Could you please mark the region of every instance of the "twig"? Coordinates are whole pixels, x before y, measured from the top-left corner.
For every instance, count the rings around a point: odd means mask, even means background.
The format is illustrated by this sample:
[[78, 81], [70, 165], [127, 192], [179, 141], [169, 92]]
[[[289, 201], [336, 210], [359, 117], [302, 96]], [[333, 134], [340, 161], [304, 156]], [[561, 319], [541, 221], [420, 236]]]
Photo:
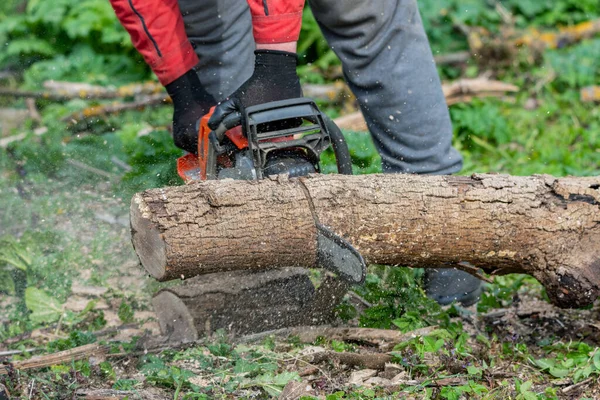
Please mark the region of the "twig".
[[77, 389], [75, 393], [78, 398], [82, 398], [86, 400], [110, 400], [133, 399], [156, 400], [162, 400], [166, 398], [158, 393], [154, 393], [149, 390], [145, 389], [127, 391], [123, 390], [107, 389]]
[[3, 138], [0, 139], [0, 148], [4, 148], [8, 147], [8, 145], [14, 142], [22, 140], [27, 136], [27, 133], [21, 133], [14, 135]]
[[460, 377], [445, 377], [447, 378], [433, 379], [428, 379], [421, 381], [411, 380], [401, 381], [397, 383], [384, 387], [385, 393], [393, 393], [403, 389], [403, 386], [420, 386], [424, 387], [433, 386], [441, 387], [448, 386], [459, 386], [463, 385], [467, 383], [467, 379]]
[[171, 102], [170, 97], [168, 97], [163, 94], [157, 94], [149, 96], [137, 101], [123, 103], [121, 102], [117, 102], [109, 104], [105, 104], [89, 107], [62, 118], [61, 121], [73, 124], [93, 118], [110, 115], [129, 110], [141, 110], [148, 107], [167, 104]]
[[562, 389], [562, 394], [567, 394], [577, 389], [590, 383], [595, 379], [597, 378], [593, 377], [590, 377], [576, 384], [571, 385], [566, 387]]
[[87, 171], [107, 178], [112, 179], [116, 178], [117, 176], [111, 173], [90, 166], [82, 162], [72, 159], [67, 159], [66, 162], [78, 168], [80, 168]]
[[350, 296], [357, 300], [361, 303], [367, 307], [372, 307], [372, 304], [363, 298], [353, 291], [350, 291], [348, 292], [349, 296]]
[[480, 273], [480, 269], [467, 262], [463, 261], [457, 263], [460, 269], [471, 274], [479, 279], [488, 283], [493, 284], [494, 280], [489, 278], [485, 276]]
[[116, 157], [117, 156], [112, 156], [111, 159], [112, 162], [116, 165], [128, 172], [132, 170], [132, 168], [130, 165]]
[[12, 350], [4, 351], [0, 352], [0, 357], [4, 357], [14, 355], [25, 353], [30, 353], [41, 350], [41, 348], [28, 348], [24, 350]]
[[[14, 142], [22, 140], [26, 138], [28, 133], [25, 132], [10, 136], [0, 139], [0, 148], [4, 148], [8, 147], [8, 145]], [[39, 127], [34, 130], [34, 134], [38, 136], [40, 136], [48, 131], [47, 127]]]
[[358, 353], [342, 352], [326, 351], [309, 355], [312, 363], [320, 363], [324, 361], [334, 360], [350, 367], [357, 367], [378, 370], [382, 370], [385, 368], [385, 364], [391, 362], [392, 358], [391, 354], [381, 353]]

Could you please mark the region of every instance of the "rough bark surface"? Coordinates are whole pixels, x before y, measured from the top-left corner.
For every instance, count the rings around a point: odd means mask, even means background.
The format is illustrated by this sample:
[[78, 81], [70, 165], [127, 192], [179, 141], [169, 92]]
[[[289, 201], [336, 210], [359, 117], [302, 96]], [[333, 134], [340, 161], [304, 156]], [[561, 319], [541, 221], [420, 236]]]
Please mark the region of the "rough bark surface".
[[170, 342], [187, 342], [196, 340], [205, 335], [209, 335], [219, 329], [238, 334], [246, 334], [265, 331], [277, 328], [309, 324], [330, 322], [334, 316], [334, 308], [342, 298], [347, 288], [336, 279], [325, 279], [316, 291], [307, 274], [307, 270], [300, 268], [284, 268], [284, 269], [264, 271], [234, 271], [227, 273], [216, 273], [189, 279], [176, 286], [159, 291], [154, 297], [152, 301], [162, 332]]
[[564, 307], [582, 306], [593, 302], [600, 293], [600, 177], [586, 178], [540, 176], [476, 175], [470, 177], [450, 176], [384, 175], [347, 176], [319, 175], [293, 180], [281, 178], [257, 182], [241, 181], [210, 181], [184, 186], [150, 190], [138, 194], [132, 199], [131, 220], [134, 246], [143, 265], [156, 279], [165, 280], [227, 270], [257, 270], [280, 266], [315, 267], [316, 256], [315, 222], [310, 210], [312, 206], [321, 223], [328, 226], [355, 246], [369, 263], [422, 267], [459, 267], [468, 263], [491, 273], [523, 272], [533, 275], [545, 286], [552, 301]]

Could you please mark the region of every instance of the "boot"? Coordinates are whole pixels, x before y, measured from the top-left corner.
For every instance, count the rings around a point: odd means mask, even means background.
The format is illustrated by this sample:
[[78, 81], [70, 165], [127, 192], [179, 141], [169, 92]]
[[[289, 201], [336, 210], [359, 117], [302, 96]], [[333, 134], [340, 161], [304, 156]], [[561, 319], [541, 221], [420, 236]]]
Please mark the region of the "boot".
[[426, 269], [425, 274], [424, 285], [425, 291], [428, 297], [436, 301], [441, 305], [446, 305], [455, 301], [466, 307], [474, 304], [479, 301], [482, 288], [482, 281], [467, 272], [453, 268], [447, 269]]

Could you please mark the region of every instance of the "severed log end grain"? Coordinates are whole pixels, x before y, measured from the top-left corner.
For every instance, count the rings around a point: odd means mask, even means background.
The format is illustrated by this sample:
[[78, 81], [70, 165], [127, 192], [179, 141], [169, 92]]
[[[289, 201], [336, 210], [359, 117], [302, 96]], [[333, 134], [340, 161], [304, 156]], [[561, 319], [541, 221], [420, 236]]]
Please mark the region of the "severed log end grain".
[[[183, 342], [194, 341], [219, 329], [240, 334], [259, 332], [276, 328], [299, 325], [308, 322], [311, 317], [310, 306], [315, 298], [315, 289], [305, 270], [300, 268], [285, 268], [259, 272], [237, 271], [225, 273], [217, 273], [191, 279], [183, 282], [179, 285], [162, 290], [154, 296], [152, 302], [163, 334], [168, 337], [170, 342]], [[329, 312], [341, 299], [341, 295], [336, 302], [332, 301], [324, 308]], [[320, 315], [333, 315], [320, 310]]]

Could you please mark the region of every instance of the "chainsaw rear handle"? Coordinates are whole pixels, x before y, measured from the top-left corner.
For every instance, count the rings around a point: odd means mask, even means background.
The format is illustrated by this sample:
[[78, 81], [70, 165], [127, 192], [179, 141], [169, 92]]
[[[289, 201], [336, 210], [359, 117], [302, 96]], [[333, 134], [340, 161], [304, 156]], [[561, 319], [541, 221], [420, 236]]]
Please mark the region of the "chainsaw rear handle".
[[[352, 175], [352, 161], [348, 146], [342, 133], [338, 126], [324, 113], [320, 112], [324, 122], [324, 126], [331, 139], [331, 144], [335, 155], [338, 172], [339, 174]], [[226, 131], [242, 124], [242, 114], [239, 112], [234, 112], [226, 117], [217, 128], [209, 133], [209, 139], [216, 153], [219, 154], [226, 152], [226, 148], [221, 144], [225, 136]], [[290, 107], [312, 101], [306, 98], [292, 99], [285, 101], [269, 103], [260, 106], [263, 107], [267, 105], [280, 103]], [[283, 107], [283, 113], [286, 107]]]
[[353, 174], [352, 165], [352, 161], [348, 146], [341, 131], [334, 121], [325, 114], [323, 113], [322, 115], [328, 132], [330, 136], [333, 150], [335, 155], [338, 172], [340, 174], [351, 175]]

